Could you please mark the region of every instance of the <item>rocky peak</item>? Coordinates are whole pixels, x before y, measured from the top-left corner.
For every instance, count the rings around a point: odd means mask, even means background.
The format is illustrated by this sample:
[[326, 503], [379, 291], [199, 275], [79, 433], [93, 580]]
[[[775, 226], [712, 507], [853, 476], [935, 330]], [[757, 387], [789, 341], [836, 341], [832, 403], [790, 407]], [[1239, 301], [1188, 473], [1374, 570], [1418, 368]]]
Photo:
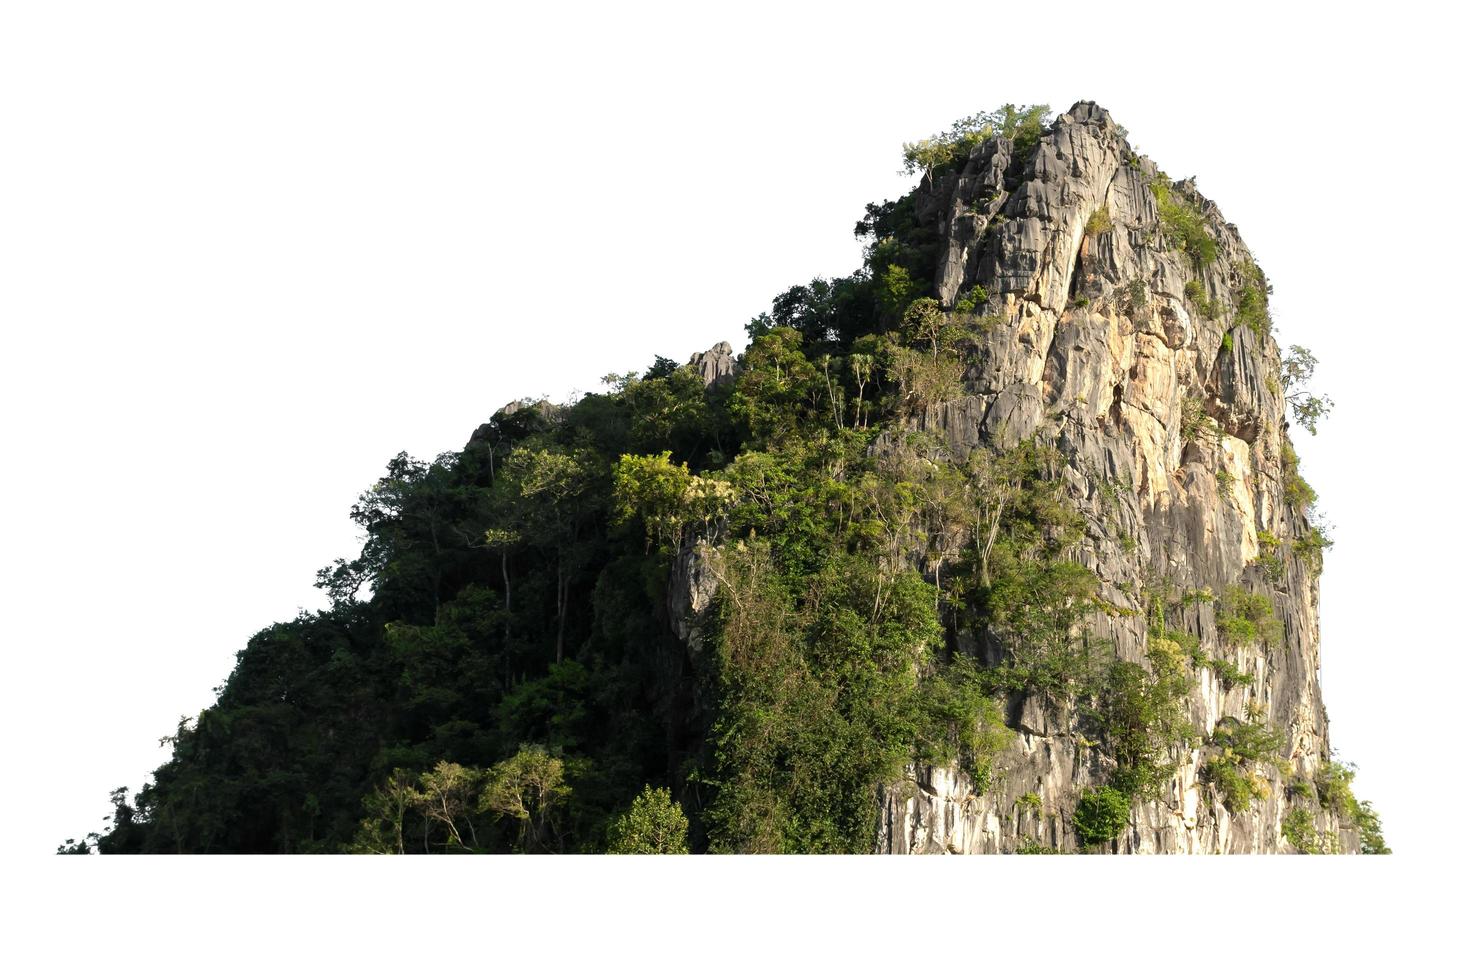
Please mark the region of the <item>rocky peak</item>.
[[[917, 206], [942, 232], [935, 288], [944, 306], [982, 289], [984, 328], [960, 398], [928, 409], [915, 425], [939, 432], [956, 451], [1036, 437], [1062, 451], [1067, 482], [1090, 527], [1079, 560], [1103, 580], [1105, 600], [1135, 615], [1096, 614], [1092, 628], [1126, 659], [1144, 663], [1151, 643], [1141, 585], [1166, 581], [1171, 623], [1199, 638], [1201, 652], [1188, 709], [1205, 742], [1189, 751], [1158, 801], [1134, 804], [1121, 850], [1143, 852], [1267, 852], [1281, 849], [1292, 780], [1309, 781], [1328, 760], [1327, 722], [1318, 681], [1317, 568], [1288, 543], [1310, 533], [1307, 514], [1284, 493], [1286, 429], [1280, 354], [1264, 313], [1264, 280], [1235, 228], [1188, 182], [1171, 183], [1133, 150], [1106, 111], [1092, 102], [1080, 102], [1059, 117], [1029, 155], [1016, 156], [1011, 141], [995, 137], [977, 146], [959, 170], [921, 186]], [[1022, 733], [994, 784], [980, 792], [962, 773], [923, 766], [884, 797], [883, 850], [1009, 852], [1028, 842], [1070, 850], [1077, 847], [1068, 818], [1082, 789], [1103, 782], [1103, 759], [1044, 705], [1028, 700], [1013, 706], [1012, 724]], [[1261, 716], [1285, 735], [1290, 764], [1252, 770], [1263, 797], [1231, 812], [1205, 773], [1212, 735], [1219, 723]], [[1224, 633], [1219, 598], [1241, 588], [1266, 596], [1281, 638], [1242, 643]], [[1349, 850], [1357, 846], [1355, 831], [1332, 813], [1313, 811], [1314, 829]], [[1209, 236], [1190, 239], [1189, 221]]]
[[687, 362], [703, 379], [706, 387], [723, 385], [733, 381], [736, 373], [736, 363], [731, 345], [722, 341], [703, 353], [694, 353]]

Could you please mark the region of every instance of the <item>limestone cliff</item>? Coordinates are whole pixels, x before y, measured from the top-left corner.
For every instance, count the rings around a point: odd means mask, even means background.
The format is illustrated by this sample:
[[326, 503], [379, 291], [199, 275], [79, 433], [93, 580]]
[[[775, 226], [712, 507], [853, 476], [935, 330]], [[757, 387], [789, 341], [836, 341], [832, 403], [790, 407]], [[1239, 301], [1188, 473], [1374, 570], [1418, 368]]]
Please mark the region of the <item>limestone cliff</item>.
[[[1118, 611], [1094, 613], [1090, 627], [1125, 659], [1143, 662], [1150, 643], [1144, 584], [1163, 590], [1166, 624], [1200, 640], [1187, 707], [1201, 742], [1176, 754], [1176, 767], [1157, 800], [1133, 803], [1128, 829], [1110, 849], [1138, 853], [1259, 853], [1287, 850], [1281, 833], [1292, 781], [1310, 781], [1330, 755], [1319, 678], [1317, 557], [1290, 544], [1312, 534], [1304, 506], [1287, 492], [1292, 474], [1279, 350], [1267, 323], [1248, 323], [1242, 299], [1266, 285], [1235, 228], [1188, 182], [1164, 183], [1155, 165], [1131, 151], [1126, 135], [1100, 106], [1083, 101], [1064, 114], [1023, 154], [1001, 136], [981, 142], [957, 171], [925, 180], [917, 193], [918, 214], [942, 239], [935, 290], [946, 308], [963, 296], [981, 296], [988, 327], [964, 378], [964, 396], [927, 409], [910, 424], [941, 435], [960, 456], [983, 443], [1001, 448], [1032, 437], [1061, 451], [1065, 480], [1089, 530], [1079, 558], [1102, 582], [1102, 599]], [[1072, 818], [1081, 791], [1106, 782], [1110, 761], [1056, 709], [1032, 697], [1012, 699], [1008, 723], [1016, 735], [982, 793], [958, 770], [913, 766], [905, 780], [881, 790], [879, 851], [893, 853], [1010, 853], [1027, 846], [1079, 850]], [[1200, 772], [1213, 751], [1209, 738], [1223, 719], [1263, 718], [1285, 735], [1289, 765], [1254, 767], [1258, 799], [1233, 814]], [[1220, 597], [1241, 586], [1268, 597], [1281, 635], [1228, 643], [1217, 623]], [[685, 622], [709, 600], [710, 583], [698, 580], [698, 562], [686, 554], [676, 568], [675, 623]], [[1161, 216], [1161, 201], [1195, 215], [1215, 242], [1214, 255], [1191, 255]], [[1357, 832], [1329, 812], [1313, 809], [1314, 829], [1346, 852], [1358, 849]], [[1006, 654], [991, 636], [958, 636], [951, 641], [993, 663]]]

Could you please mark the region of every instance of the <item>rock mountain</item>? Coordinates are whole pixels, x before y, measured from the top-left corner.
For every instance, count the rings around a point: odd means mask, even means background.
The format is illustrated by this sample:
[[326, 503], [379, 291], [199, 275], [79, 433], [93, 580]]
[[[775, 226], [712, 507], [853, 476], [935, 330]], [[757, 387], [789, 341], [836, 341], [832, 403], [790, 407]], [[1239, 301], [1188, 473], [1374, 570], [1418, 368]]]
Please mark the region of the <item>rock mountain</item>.
[[1318, 578], [1327, 546], [1288, 436], [1288, 418], [1313, 430], [1328, 404], [1308, 391], [1310, 352], [1278, 348], [1269, 315], [1269, 285], [1233, 226], [1190, 183], [1168, 180], [1098, 105], [1083, 101], [1052, 121], [1041, 106], [984, 113], [904, 150], [919, 186], [898, 200], [869, 205], [857, 228], [865, 263], [850, 276], [790, 287], [746, 327], [751, 344], [738, 356], [730, 344], [607, 379], [607, 390], [562, 406], [538, 399], [512, 401], [476, 429], [464, 450], [422, 462], [400, 453], [351, 510], [364, 547], [317, 573], [331, 605], [264, 629], [249, 641], [214, 703], [167, 737], [173, 755], [135, 797], [115, 790], [111, 828], [62, 849], [100, 852], [615, 853], [755, 852], [1006, 853], [1383, 853], [1376, 813], [1350, 793], [1351, 770], [1332, 758], [1319, 680]]

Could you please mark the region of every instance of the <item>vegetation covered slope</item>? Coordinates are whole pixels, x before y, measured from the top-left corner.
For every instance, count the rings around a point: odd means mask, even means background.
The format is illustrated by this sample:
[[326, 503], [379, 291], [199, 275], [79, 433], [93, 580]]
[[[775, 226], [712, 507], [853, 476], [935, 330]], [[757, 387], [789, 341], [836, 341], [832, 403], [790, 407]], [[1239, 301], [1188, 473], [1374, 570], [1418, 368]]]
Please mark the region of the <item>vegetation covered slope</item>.
[[[937, 285], [946, 238], [916, 207], [925, 191], [984, 144], [1005, 140], [1016, 179], [1048, 129], [1046, 107], [1005, 107], [904, 149], [921, 186], [901, 200], [869, 206], [858, 228], [866, 263], [851, 276], [791, 287], [747, 327], [751, 342], [733, 375], [711, 377], [664, 359], [568, 406], [512, 404], [476, 431], [464, 450], [425, 463], [400, 455], [351, 511], [366, 536], [362, 552], [319, 573], [331, 607], [264, 630], [249, 642], [215, 703], [172, 734], [173, 756], [135, 797], [116, 791], [110, 829], [63, 849], [123, 852], [869, 852], [878, 846], [880, 791], [920, 765], [953, 767], [982, 793], [1002, 752], [1014, 742], [1018, 700], [1042, 698], [1108, 759], [1107, 784], [1083, 792], [1071, 817], [1078, 846], [1104, 848], [1124, 829], [1130, 802], [1155, 795], [1174, 759], [1204, 737], [1185, 706], [1199, 639], [1160, 620], [1145, 663], [1123, 660], [1088, 623], [1095, 614], [1138, 615], [1155, 607], [1120, 609], [1081, 560], [1085, 529], [1054, 442], [1041, 437], [959, 451], [916, 420], [958, 398], [1000, 319], [983, 284], [951, 296]], [[1250, 718], [1210, 733], [1219, 748], [1211, 785], [1234, 806], [1250, 807], [1253, 767], [1280, 752], [1271, 724]], [[1308, 808], [1334, 807], [1371, 835], [1377, 818], [1351, 796], [1346, 768], [1300, 790], [1302, 816], [1283, 833], [1297, 851], [1331, 849]], [[1189, 205], [1160, 184], [1159, 229], [1202, 262], [1213, 261], [1213, 240]], [[1271, 630], [1270, 606], [1246, 588], [1222, 598], [1221, 618], [1242, 633]], [[1283, 370], [1304, 422], [1314, 425], [1326, 406], [1303, 389], [1312, 365], [1304, 351]], [[1263, 277], [1237, 311], [1242, 325], [1269, 331]], [[696, 618], [680, 608], [694, 579], [709, 601]]]

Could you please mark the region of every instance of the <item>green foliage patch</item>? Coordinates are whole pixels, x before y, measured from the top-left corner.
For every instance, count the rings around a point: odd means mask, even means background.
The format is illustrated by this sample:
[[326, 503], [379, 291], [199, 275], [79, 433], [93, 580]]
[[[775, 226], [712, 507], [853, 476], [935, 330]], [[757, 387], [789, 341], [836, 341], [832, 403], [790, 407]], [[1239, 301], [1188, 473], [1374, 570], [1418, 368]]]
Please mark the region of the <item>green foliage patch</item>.
[[1275, 765], [1284, 745], [1284, 735], [1269, 723], [1257, 720], [1242, 721], [1227, 717], [1218, 724], [1210, 739], [1212, 754], [1201, 770], [1201, 776], [1217, 791], [1228, 812], [1238, 813], [1248, 810], [1256, 800], [1268, 798], [1270, 784], [1259, 770], [1262, 764]]
[[1185, 296], [1197, 309], [1202, 317], [1206, 319], [1212, 319], [1220, 315], [1221, 309], [1218, 301], [1208, 298], [1202, 282], [1196, 280], [1189, 280], [1185, 286]]
[[1309, 854], [1338, 853], [1341, 845], [1337, 834], [1316, 830], [1313, 814], [1318, 808], [1336, 817], [1341, 823], [1358, 831], [1362, 854], [1368, 855], [1392, 854], [1383, 837], [1380, 817], [1369, 801], [1358, 801], [1350, 785], [1356, 774], [1354, 767], [1328, 760], [1318, 768], [1314, 783], [1303, 781], [1293, 784], [1290, 793], [1293, 798], [1303, 801], [1294, 806], [1283, 820], [1282, 836], [1298, 853]]
[[1302, 511], [1308, 511], [1317, 503], [1317, 494], [1301, 475], [1299, 471], [1300, 460], [1294, 448], [1289, 441], [1283, 440], [1282, 447], [1282, 463], [1284, 498], [1289, 507]]
[[610, 827], [608, 853], [619, 854], [688, 854], [688, 820], [679, 804], [673, 800], [667, 788], [645, 787], [626, 812], [620, 815]]
[[1268, 304], [1268, 299], [1271, 288], [1260, 268], [1252, 263], [1244, 263], [1236, 268], [1241, 284], [1235, 293], [1236, 313], [1236, 325], [1246, 327], [1263, 343], [1273, 326]]
[[1282, 540], [1271, 532], [1263, 529], [1256, 532], [1256, 541], [1259, 551], [1252, 563], [1262, 569], [1271, 581], [1279, 583], [1285, 572], [1285, 564], [1281, 554]]
[[908, 174], [922, 173], [931, 178], [962, 163], [974, 148], [994, 136], [1000, 136], [1013, 141], [1013, 155], [1023, 157], [1037, 145], [1051, 118], [1050, 107], [1045, 105], [1018, 106], [1007, 104], [998, 109], [962, 118], [945, 131], [903, 146], [904, 172]]
[[1216, 627], [1221, 637], [1230, 645], [1239, 647], [1258, 642], [1268, 645], [1281, 643], [1284, 626], [1276, 616], [1269, 597], [1232, 585], [1219, 601], [1217, 607]]
[[1169, 242], [1190, 256], [1199, 268], [1209, 266], [1216, 260], [1218, 245], [1207, 229], [1204, 215], [1192, 201], [1176, 190], [1166, 174], [1160, 173], [1151, 185], [1160, 219]]
[[1129, 315], [1135, 315], [1142, 312], [1148, 301], [1149, 292], [1147, 283], [1141, 278], [1135, 278], [1128, 283], [1126, 293]]
[[1327, 537], [1323, 530], [1312, 524], [1306, 533], [1292, 542], [1292, 553], [1302, 561], [1312, 575], [1320, 575], [1323, 569], [1324, 551], [1332, 547], [1333, 541]]
[[1073, 815], [1074, 828], [1080, 843], [1085, 847], [1099, 847], [1113, 842], [1128, 825], [1130, 808], [1128, 797], [1113, 787], [1103, 787], [1095, 790], [1085, 790], [1081, 793]]
[[1282, 822], [1282, 837], [1300, 854], [1323, 854], [1325, 842], [1316, 830], [1311, 812], [1307, 807], [1295, 806], [1290, 809]]
[[1293, 344], [1282, 361], [1281, 376], [1277, 385], [1277, 392], [1284, 392], [1284, 399], [1296, 422], [1313, 435], [1317, 434], [1319, 424], [1329, 415], [1333, 407], [1333, 401], [1327, 396], [1315, 394], [1307, 387], [1315, 373], [1318, 361], [1309, 349]]

